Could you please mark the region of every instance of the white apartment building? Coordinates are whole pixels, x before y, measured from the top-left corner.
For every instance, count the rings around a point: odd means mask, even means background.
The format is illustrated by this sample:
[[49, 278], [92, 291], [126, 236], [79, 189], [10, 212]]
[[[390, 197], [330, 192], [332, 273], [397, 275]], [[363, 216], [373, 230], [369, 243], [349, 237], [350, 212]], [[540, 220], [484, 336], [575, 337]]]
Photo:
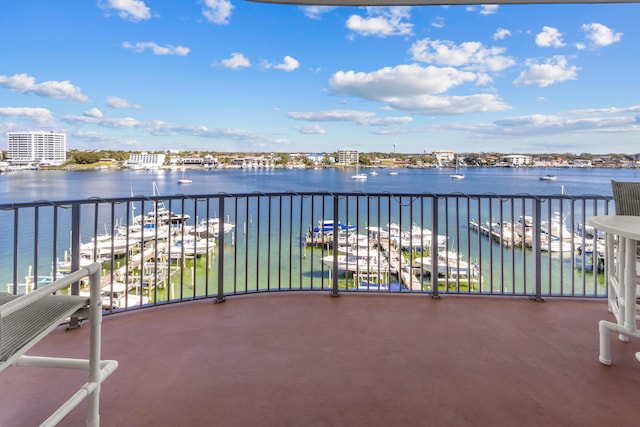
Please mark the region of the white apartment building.
[[508, 155], [504, 156], [501, 158], [501, 162], [505, 162], [511, 165], [515, 166], [528, 165], [532, 163], [532, 156], [514, 154], [512, 155]]
[[338, 156], [337, 164], [344, 166], [357, 165], [359, 162], [359, 153], [357, 150], [349, 149], [342, 149], [337, 151], [337, 158]]
[[452, 163], [455, 159], [455, 154], [453, 151], [447, 150], [437, 150], [432, 152], [432, 157], [433, 157], [438, 160], [438, 163], [443, 164]]
[[141, 153], [131, 154], [128, 161], [122, 166], [134, 169], [156, 169], [162, 166], [165, 160], [166, 156], [165, 154], [159, 154], [143, 152]]
[[66, 162], [66, 133], [51, 131], [30, 131], [28, 132], [7, 132], [8, 150], [8, 162], [12, 165], [60, 165]]

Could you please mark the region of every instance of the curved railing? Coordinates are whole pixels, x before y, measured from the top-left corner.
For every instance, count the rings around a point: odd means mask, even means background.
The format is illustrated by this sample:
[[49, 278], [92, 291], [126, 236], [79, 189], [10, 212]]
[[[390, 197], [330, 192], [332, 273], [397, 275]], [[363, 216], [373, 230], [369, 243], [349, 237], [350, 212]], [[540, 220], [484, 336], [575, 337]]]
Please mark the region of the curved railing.
[[283, 291], [372, 292], [423, 294], [436, 297], [445, 294], [528, 296], [539, 300], [545, 296], [606, 297], [602, 273], [604, 252], [598, 234], [584, 226], [588, 216], [609, 214], [612, 198], [598, 195], [570, 196], [561, 194], [551, 196], [480, 194], [405, 194], [373, 193], [287, 192], [267, 193], [187, 195], [52, 201], [0, 205], [0, 224], [5, 225], [0, 240], [0, 284], [12, 293], [26, 292], [92, 261], [102, 261], [105, 307], [112, 311], [204, 298], [223, 300], [225, 296], [260, 292]]

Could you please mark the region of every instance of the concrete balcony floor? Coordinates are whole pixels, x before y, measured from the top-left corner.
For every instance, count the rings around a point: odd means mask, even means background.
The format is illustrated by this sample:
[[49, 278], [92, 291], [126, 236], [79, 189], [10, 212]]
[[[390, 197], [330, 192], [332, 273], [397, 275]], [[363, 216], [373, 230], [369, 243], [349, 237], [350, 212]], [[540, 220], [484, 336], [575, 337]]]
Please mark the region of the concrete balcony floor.
[[[539, 303], [524, 298], [449, 296], [435, 301], [426, 296], [342, 294], [338, 299], [325, 294], [293, 292], [230, 297], [223, 305], [208, 299], [106, 316], [103, 325], [103, 357], [119, 360], [120, 368], [102, 385], [101, 416], [102, 426], [554, 426], [640, 426], [640, 363], [634, 357], [640, 342], [621, 343], [612, 333], [612, 367], [598, 363], [598, 320], [612, 318], [605, 300], [548, 299]], [[82, 372], [20, 367], [0, 373], [0, 426], [32, 426], [40, 423], [85, 381]], [[68, 331], [57, 329], [29, 353], [86, 358], [89, 327]], [[86, 407], [84, 403], [60, 424], [67, 427], [85, 424]]]

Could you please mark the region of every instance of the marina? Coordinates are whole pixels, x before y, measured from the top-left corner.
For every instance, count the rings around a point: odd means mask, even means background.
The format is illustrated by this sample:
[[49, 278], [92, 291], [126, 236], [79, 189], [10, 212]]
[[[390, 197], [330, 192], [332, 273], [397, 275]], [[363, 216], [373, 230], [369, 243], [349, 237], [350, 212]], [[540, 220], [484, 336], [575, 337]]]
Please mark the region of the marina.
[[[0, 194], [26, 195], [31, 191], [32, 200], [42, 199], [56, 187], [61, 200], [88, 197], [96, 190], [109, 195], [129, 196], [124, 201], [88, 209], [78, 248], [81, 264], [96, 259], [104, 263], [105, 287], [128, 285], [129, 304], [142, 304], [209, 292], [224, 276], [229, 292], [286, 281], [299, 283], [300, 287], [325, 288], [337, 271], [340, 289], [357, 291], [362, 283], [400, 283], [409, 291], [431, 291], [436, 284], [442, 290], [481, 292], [494, 289], [500, 271], [513, 271], [510, 279], [501, 279], [505, 290], [525, 286], [518, 265], [528, 263], [533, 254], [531, 209], [513, 199], [505, 212], [506, 193], [517, 180], [562, 203], [544, 208], [538, 247], [543, 256], [543, 273], [555, 278], [592, 272], [595, 246], [596, 272], [603, 266], [601, 242], [586, 232], [581, 205], [571, 201], [572, 194], [608, 194], [610, 170], [570, 169], [555, 172], [562, 182], [554, 192], [548, 183], [541, 183], [535, 170], [465, 168], [467, 178], [454, 185], [464, 191], [488, 190], [499, 181], [503, 198], [486, 193], [487, 205], [468, 208], [458, 204], [443, 208], [437, 236], [431, 231], [431, 201], [448, 199], [426, 195], [422, 198], [395, 195], [411, 190], [418, 195], [424, 186], [446, 190], [453, 185], [446, 170], [401, 169], [397, 175], [370, 175], [366, 182], [355, 182], [348, 171], [267, 169], [191, 171], [193, 195], [180, 195], [182, 171], [24, 171], [0, 176]], [[36, 266], [28, 255], [17, 259], [22, 274], [16, 285], [25, 289], [51, 275], [71, 271], [72, 246], [67, 231], [59, 230], [56, 260]], [[219, 196], [202, 192], [209, 188], [224, 189], [220, 194], [242, 194], [226, 201], [222, 212]], [[365, 196], [362, 189], [377, 181], [376, 188], [384, 188], [388, 195]], [[303, 191], [347, 191], [337, 199], [329, 193], [319, 196], [296, 196]], [[11, 244], [2, 245], [0, 263], [12, 263]], [[615, 170], [617, 180], [634, 179], [635, 170]], [[293, 189], [273, 197], [260, 196], [285, 184]], [[39, 215], [43, 230], [52, 219], [43, 209]], [[597, 287], [599, 279], [578, 276], [581, 282]], [[335, 223], [332, 202], [341, 203]], [[4, 276], [1, 283], [13, 285], [14, 279]], [[437, 252], [436, 267], [430, 257]]]

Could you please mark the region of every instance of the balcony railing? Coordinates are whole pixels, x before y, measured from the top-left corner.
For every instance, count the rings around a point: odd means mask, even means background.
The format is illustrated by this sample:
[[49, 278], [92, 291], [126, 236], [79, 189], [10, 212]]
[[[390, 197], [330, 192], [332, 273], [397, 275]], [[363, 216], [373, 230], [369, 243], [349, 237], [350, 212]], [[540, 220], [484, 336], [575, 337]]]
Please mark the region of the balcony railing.
[[[584, 226], [588, 216], [609, 214], [611, 198], [597, 195], [567, 196], [436, 194], [342, 193], [312, 192], [308, 193], [268, 193], [161, 196], [40, 202], [0, 205], [0, 223], [4, 225], [0, 240], [0, 283], [9, 293], [25, 293], [92, 261], [102, 261], [104, 305], [110, 312], [202, 298], [224, 300], [225, 296], [259, 292], [306, 290], [331, 292], [388, 292], [432, 295], [454, 294], [527, 296], [539, 300], [547, 296], [606, 297], [603, 275], [604, 249], [598, 233]], [[72, 293], [84, 292], [82, 284], [75, 284]]]

